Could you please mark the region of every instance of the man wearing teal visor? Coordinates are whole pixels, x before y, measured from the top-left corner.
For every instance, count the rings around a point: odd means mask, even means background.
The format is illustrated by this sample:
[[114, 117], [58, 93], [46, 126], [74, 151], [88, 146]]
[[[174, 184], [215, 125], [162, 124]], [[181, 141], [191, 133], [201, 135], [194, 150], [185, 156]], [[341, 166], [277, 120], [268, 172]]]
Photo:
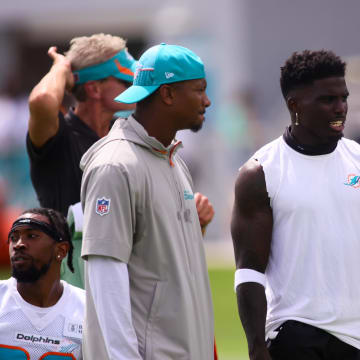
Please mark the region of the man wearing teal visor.
[[[73, 72], [74, 77], [75, 85], [80, 85], [85, 83], [91, 81], [101, 80], [110, 76], [120, 80], [120, 81], [124, 82], [127, 87], [133, 82], [134, 73], [135, 71], [136, 63], [133, 58], [125, 48], [106, 61], [95, 65], [86, 67]], [[133, 109], [129, 109], [125, 110], [121, 110], [114, 113], [115, 117], [119, 117], [126, 118], [133, 112]]]
[[[80, 186], [82, 173], [79, 167], [79, 163], [82, 156], [91, 145], [107, 134], [115, 114], [120, 111], [131, 111], [135, 105], [126, 105], [115, 102], [114, 97], [128, 88], [132, 83], [136, 62], [127, 50], [125, 40], [116, 36], [101, 34], [96, 34], [89, 37], [80, 37], [70, 40], [70, 50], [64, 55], [58, 53], [55, 46], [49, 49], [48, 54], [53, 60], [53, 64], [50, 70], [32, 90], [29, 100], [30, 113], [29, 128], [27, 139], [27, 148], [30, 159], [31, 169], [31, 178], [41, 206], [53, 208], [67, 215], [69, 206], [80, 201]], [[77, 100], [77, 105], [66, 114], [60, 110], [66, 89], [71, 92]]]

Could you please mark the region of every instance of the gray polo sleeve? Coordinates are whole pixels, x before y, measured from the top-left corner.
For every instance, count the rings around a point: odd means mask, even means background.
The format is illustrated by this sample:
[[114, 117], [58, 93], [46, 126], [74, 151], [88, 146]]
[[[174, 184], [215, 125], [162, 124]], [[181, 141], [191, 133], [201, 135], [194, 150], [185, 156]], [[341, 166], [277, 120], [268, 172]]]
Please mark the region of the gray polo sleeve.
[[98, 255], [111, 257], [127, 263], [131, 254], [133, 242], [133, 235], [135, 227], [135, 202], [128, 173], [121, 165], [105, 164], [94, 168], [84, 173], [82, 188], [82, 202], [84, 210], [82, 257], [86, 259], [87, 255]]

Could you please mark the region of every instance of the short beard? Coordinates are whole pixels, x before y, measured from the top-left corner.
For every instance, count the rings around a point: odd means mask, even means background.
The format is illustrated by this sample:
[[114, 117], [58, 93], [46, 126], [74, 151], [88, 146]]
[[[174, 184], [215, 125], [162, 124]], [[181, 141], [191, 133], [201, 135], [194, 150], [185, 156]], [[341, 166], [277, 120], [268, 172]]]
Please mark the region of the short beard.
[[35, 267], [33, 260], [31, 265], [28, 269], [24, 270], [20, 270], [18, 269], [14, 266], [12, 266], [11, 271], [11, 275], [20, 283], [34, 283], [47, 273], [49, 269], [51, 264], [51, 259], [50, 262], [46, 264], [44, 264], [39, 270]]
[[199, 131], [199, 129], [200, 131], [203, 125], [203, 123], [202, 123], [198, 125], [196, 125], [190, 128], [191, 131], [195, 133]]
[[344, 137], [344, 135], [342, 132], [341, 134], [337, 135], [331, 138], [335, 140], [332, 141], [338, 141], [342, 139], [340, 138]]

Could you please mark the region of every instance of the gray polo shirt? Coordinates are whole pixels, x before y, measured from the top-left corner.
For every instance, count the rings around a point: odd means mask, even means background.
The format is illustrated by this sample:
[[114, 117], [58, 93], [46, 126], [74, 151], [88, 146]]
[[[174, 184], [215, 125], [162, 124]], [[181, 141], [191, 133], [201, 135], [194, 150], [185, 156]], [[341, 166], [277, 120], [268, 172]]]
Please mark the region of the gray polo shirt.
[[[109, 256], [128, 264], [133, 324], [138, 338], [139, 352], [144, 359], [179, 360], [212, 360], [214, 356], [213, 343], [214, 338], [212, 301], [203, 246], [203, 241], [193, 193], [191, 177], [184, 163], [176, 153], [181, 144], [174, 142], [167, 148], [155, 139], [148, 136], [144, 128], [131, 116], [128, 120], [117, 120], [108, 136], [95, 143], [84, 156], [81, 163], [84, 171], [81, 194], [82, 203], [84, 210], [84, 229], [82, 251], [82, 256], [93, 255]], [[102, 339], [90, 339], [100, 349]]]

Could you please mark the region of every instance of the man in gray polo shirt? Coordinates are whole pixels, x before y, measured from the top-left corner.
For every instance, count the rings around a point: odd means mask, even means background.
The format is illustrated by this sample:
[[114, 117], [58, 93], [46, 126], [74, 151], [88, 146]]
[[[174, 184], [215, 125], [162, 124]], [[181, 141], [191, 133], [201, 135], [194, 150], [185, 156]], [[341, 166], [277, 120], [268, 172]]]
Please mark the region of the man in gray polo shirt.
[[149, 48], [141, 57], [137, 67], [133, 86], [117, 97], [116, 101], [127, 103], [137, 103], [135, 114], [126, 120], [117, 120], [109, 134], [92, 146], [82, 159], [81, 166], [84, 171], [81, 196], [84, 213], [84, 230], [82, 256], [86, 259], [85, 274], [85, 285], [87, 292], [87, 302], [84, 329], [84, 357], [88, 360], [108, 359], [125, 360], [145, 359], [178, 360], [209, 360], [214, 358], [214, 340], [212, 303], [203, 246], [201, 229], [194, 199], [192, 180], [187, 168], [177, 153], [182, 143], [175, 140], [176, 131], [185, 129], [200, 130], [205, 119], [204, 114], [210, 102], [206, 94], [206, 84], [204, 67], [200, 58], [190, 50], [179, 46], [162, 44]]

